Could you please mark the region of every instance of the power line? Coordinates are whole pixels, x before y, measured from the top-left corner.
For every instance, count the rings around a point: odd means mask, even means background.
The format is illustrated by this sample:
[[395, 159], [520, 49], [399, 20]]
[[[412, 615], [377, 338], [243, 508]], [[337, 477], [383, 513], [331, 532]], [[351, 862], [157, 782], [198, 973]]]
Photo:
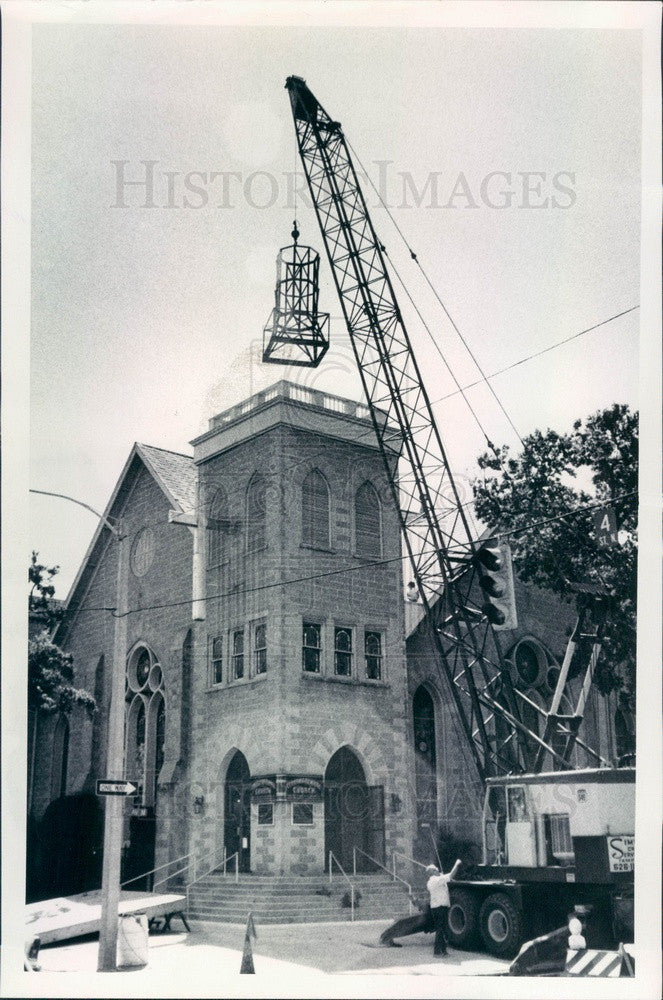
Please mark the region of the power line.
[[590, 509], [609, 506], [611, 503], [615, 502], [638, 495], [638, 491], [634, 490], [626, 493], [615, 496], [605, 500], [595, 501], [578, 506], [572, 510], [540, 521], [534, 522], [529, 525], [511, 530], [506, 532], [500, 532], [501, 536], [510, 537], [559, 520]]
[[[551, 351], [607, 324], [640, 308], [639, 304], [636, 305], [614, 315], [592, 326], [548, 346], [541, 350], [528, 355], [486, 377], [489, 380], [507, 372], [533, 359]], [[455, 390], [433, 401], [433, 404], [441, 402], [458, 394]], [[463, 387], [462, 392], [481, 384], [483, 380], [477, 380]]]
[[[406, 554], [391, 558], [371, 561], [358, 565], [353, 563], [333, 570], [303, 576], [243, 589], [233, 589], [220, 594], [209, 595], [204, 598], [193, 598], [175, 602], [167, 602], [127, 610], [126, 615], [147, 611], [186, 606], [196, 603], [203, 603], [222, 599], [227, 597], [240, 596], [272, 589], [362, 570], [403, 561], [410, 557]], [[506, 538], [567, 517], [571, 517], [586, 510], [598, 507], [606, 506], [607, 501], [594, 501], [581, 505], [555, 516], [504, 532], [499, 533]], [[115, 612], [116, 608], [105, 606], [67, 609], [64, 613], [79, 613], [95, 611], [106, 611]], [[632, 491], [611, 498], [611, 502], [623, 500], [636, 495], [638, 491]]]
[[[349, 572], [353, 572], [402, 561], [410, 557], [407, 554], [387, 559], [367, 562], [359, 565], [354, 564], [328, 571], [256, 586], [251, 588], [235, 589], [219, 594], [207, 596], [203, 598], [193, 598], [175, 602], [168, 602], [131, 609], [127, 610], [126, 615], [152, 610], [158, 610], [207, 602], [235, 596], [241, 596], [298, 583], [307, 582]], [[116, 608], [105, 606], [71, 609], [71, 613], [76, 613], [92, 611], [109, 611], [114, 613], [114, 617], [122, 617], [115, 614]], [[69, 608], [64, 612], [69, 614]]]

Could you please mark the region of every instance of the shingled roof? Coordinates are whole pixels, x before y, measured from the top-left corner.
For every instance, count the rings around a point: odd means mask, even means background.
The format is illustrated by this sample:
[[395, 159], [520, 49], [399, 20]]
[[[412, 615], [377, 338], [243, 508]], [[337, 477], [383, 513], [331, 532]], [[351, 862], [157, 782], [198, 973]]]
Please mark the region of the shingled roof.
[[[197, 470], [192, 457], [152, 446], [136, 443], [133, 447], [94, 535], [66, 601], [66, 612], [75, 611], [78, 601], [84, 593], [88, 582], [96, 570], [102, 546], [107, 538], [108, 528], [105, 518], [115, 516], [115, 506], [122, 503], [131, 469], [136, 467], [136, 460], [142, 463], [158, 485], [174, 509], [184, 513], [195, 512], [197, 505]], [[56, 635], [58, 642], [66, 632], [72, 619], [69, 613], [57, 628]]]
[[197, 471], [192, 457], [156, 447], [138, 443], [136, 449], [143, 460], [171, 501], [183, 511], [193, 511], [196, 506], [197, 478]]

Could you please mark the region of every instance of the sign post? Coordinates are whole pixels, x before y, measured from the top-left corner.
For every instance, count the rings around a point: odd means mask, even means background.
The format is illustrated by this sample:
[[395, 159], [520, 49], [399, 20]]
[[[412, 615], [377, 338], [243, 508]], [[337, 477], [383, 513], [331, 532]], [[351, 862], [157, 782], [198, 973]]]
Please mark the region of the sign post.
[[[117, 960], [118, 911], [120, 894], [120, 873], [123, 818], [123, 797], [127, 792], [101, 792], [106, 795], [101, 903], [101, 915], [99, 939], [98, 971], [115, 971]], [[111, 774], [122, 774], [124, 769], [124, 681], [126, 664], [128, 564], [126, 548], [126, 537], [121, 520], [117, 519], [116, 534], [118, 558], [114, 645], [108, 736], [107, 766]], [[106, 784], [119, 786], [125, 783], [111, 780]]]

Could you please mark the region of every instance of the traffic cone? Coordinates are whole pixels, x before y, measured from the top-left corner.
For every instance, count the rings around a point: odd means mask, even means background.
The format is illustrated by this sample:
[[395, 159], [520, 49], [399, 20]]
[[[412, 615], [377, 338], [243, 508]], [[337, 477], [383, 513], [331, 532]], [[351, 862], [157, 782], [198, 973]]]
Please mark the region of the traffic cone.
[[251, 912], [249, 912], [245, 934], [243, 953], [240, 974], [255, 974], [252, 951], [251, 937], [257, 937], [253, 917]]

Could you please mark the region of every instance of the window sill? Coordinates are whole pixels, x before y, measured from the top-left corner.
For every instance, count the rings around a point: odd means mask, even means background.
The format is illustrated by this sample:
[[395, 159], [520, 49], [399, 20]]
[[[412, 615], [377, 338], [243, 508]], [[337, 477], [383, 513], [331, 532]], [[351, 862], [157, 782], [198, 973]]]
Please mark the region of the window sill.
[[321, 552], [329, 554], [337, 554], [337, 550], [326, 546], [308, 545], [302, 542], [299, 547], [305, 550], [315, 552]]
[[302, 676], [317, 681], [322, 681], [347, 685], [386, 688], [390, 687], [389, 683], [384, 680], [376, 680], [365, 678], [358, 678], [350, 676], [317, 673], [302, 671]]
[[209, 692], [223, 691], [235, 688], [252, 685], [257, 682], [261, 682], [266, 680], [268, 676], [268, 672], [255, 675], [247, 678], [243, 678], [225, 682], [225, 683], [213, 685], [208, 685], [207, 690]]

